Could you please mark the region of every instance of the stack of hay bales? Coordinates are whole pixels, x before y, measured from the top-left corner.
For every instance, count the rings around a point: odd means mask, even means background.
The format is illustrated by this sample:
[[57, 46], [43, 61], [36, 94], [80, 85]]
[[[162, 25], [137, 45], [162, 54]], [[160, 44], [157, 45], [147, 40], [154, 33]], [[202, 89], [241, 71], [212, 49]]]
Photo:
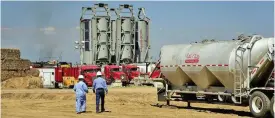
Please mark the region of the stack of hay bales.
[[35, 69], [30, 69], [31, 64], [30, 60], [25, 59], [21, 59], [20, 56], [20, 50], [18, 49], [3, 49], [2, 47], [1, 52], [1, 82], [2, 82], [11, 78], [18, 77], [33, 76], [38, 77], [39, 75], [39, 71]]

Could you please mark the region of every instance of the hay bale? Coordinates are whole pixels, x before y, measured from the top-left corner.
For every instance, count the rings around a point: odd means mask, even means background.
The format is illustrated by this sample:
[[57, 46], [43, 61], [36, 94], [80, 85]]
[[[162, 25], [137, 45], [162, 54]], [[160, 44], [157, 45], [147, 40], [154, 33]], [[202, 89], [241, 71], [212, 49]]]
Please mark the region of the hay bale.
[[39, 77], [40, 71], [34, 68], [33, 68], [29, 70], [28, 69], [27, 74], [28, 76]]
[[31, 70], [27, 70], [23, 71], [25, 70], [16, 71], [12, 71], [2, 70], [1, 73], [1, 81], [3, 81], [7, 80], [11, 78], [18, 77], [23, 77], [28, 76], [39, 77], [39, 72], [40, 74], [39, 70], [35, 69], [29, 69]]
[[24, 77], [18, 77], [9, 79], [3, 82], [1, 82], [1, 85], [2, 89], [9, 88], [16, 88], [14, 89], [18, 88], [17, 89], [21, 88], [25, 88], [29, 89], [34, 88], [43, 88], [43, 84], [41, 78], [37, 77], [28, 76]]
[[4, 70], [29, 70], [30, 68], [31, 64], [30, 60], [24, 59], [15, 60], [9, 59], [5, 59], [5, 60], [1, 62], [1, 69]]
[[28, 75], [26, 72], [28, 71], [12, 71], [2, 70], [1, 73], [1, 81], [4, 81], [14, 77], [24, 77]]
[[11, 59], [16, 60], [20, 59], [20, 50], [18, 49], [13, 49], [5, 48], [1, 48], [1, 60], [6, 59]]

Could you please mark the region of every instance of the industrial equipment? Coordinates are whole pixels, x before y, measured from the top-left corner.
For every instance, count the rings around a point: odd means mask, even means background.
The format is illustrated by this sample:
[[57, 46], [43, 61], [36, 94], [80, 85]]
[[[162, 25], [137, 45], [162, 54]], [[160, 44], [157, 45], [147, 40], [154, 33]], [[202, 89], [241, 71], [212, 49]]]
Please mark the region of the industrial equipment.
[[[89, 58], [94, 58], [93, 60], [96, 64], [100, 63], [104, 63], [105, 64], [110, 63], [111, 59], [110, 51], [110, 47], [111, 29], [111, 18], [110, 18], [108, 5], [103, 3], [98, 3], [100, 4], [95, 4], [92, 8], [93, 16], [91, 20], [92, 26], [92, 41], [93, 39], [92, 46], [92, 57]], [[100, 14], [102, 15], [97, 14], [100, 12], [103, 12], [106, 14]], [[100, 9], [104, 9], [102, 10], [100, 11]]]
[[[134, 15], [134, 11], [133, 6], [128, 4], [124, 4], [120, 5], [117, 9], [108, 7], [108, 4], [98, 3], [91, 7], [83, 7], [81, 16], [80, 21], [80, 42], [78, 41], [74, 42], [76, 43], [75, 49], [80, 49], [80, 56], [81, 64], [85, 63], [88, 64], [98, 65], [113, 64], [119, 65], [122, 63], [128, 64], [131, 63], [144, 62], [148, 61], [150, 45], [149, 44], [149, 18], [145, 14], [145, 8], [139, 8], [138, 19]], [[113, 18], [112, 13], [115, 13], [115, 18]], [[92, 12], [89, 14], [86, 12]], [[131, 15], [125, 15], [129, 13]], [[89, 17], [83, 17], [87, 15]]]
[[72, 65], [72, 63], [66, 62], [61, 62], [53, 60], [51, 61], [47, 61], [43, 62], [45, 61], [36, 62], [32, 62], [32, 68], [49, 68], [64, 67], [71, 67]]
[[255, 35], [246, 37], [244, 36], [238, 38], [238, 40], [220, 41], [205, 41], [201, 43], [166, 45], [161, 48], [160, 65], [161, 69], [161, 73], [165, 76], [164, 81], [157, 83], [158, 97], [158, 101], [167, 101], [168, 106], [172, 100], [187, 101], [190, 108], [190, 102], [197, 101], [198, 94], [203, 95], [202, 97], [208, 102], [214, 103], [216, 102], [221, 103], [231, 103], [243, 105], [248, 105], [252, 114], [256, 117], [264, 117], [270, 110], [274, 115], [274, 86], [270, 87], [266, 86], [274, 68], [274, 38], [265, 38], [259, 35]]
[[[116, 11], [117, 16], [116, 23], [116, 60], [118, 66], [121, 63], [133, 63], [135, 60], [135, 40], [135, 19], [133, 11], [133, 7], [132, 5], [124, 4], [125, 5], [120, 5], [118, 9]], [[131, 14], [128, 16], [120, 16], [122, 15], [121, 13], [127, 14]], [[125, 11], [125, 9], [130, 10], [127, 12]], [[121, 11], [123, 11], [124, 9], [124, 12]]]
[[136, 30], [137, 40], [138, 44], [137, 42], [139, 48], [138, 48], [139, 50], [137, 56], [138, 54], [137, 58], [137, 62], [148, 62], [149, 60], [149, 52], [150, 48], [149, 37], [149, 25], [150, 19], [146, 16], [145, 12], [145, 8], [139, 8], [138, 16], [138, 20], [136, 24], [137, 28]]

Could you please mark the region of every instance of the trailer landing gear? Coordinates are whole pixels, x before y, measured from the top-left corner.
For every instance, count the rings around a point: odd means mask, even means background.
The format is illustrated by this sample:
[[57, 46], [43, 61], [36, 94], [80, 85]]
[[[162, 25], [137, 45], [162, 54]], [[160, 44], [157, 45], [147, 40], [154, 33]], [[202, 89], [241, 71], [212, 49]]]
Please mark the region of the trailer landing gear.
[[170, 100], [166, 100], [166, 105], [169, 106], [170, 106]]
[[187, 102], [187, 108], [191, 108], [191, 103], [189, 102]]

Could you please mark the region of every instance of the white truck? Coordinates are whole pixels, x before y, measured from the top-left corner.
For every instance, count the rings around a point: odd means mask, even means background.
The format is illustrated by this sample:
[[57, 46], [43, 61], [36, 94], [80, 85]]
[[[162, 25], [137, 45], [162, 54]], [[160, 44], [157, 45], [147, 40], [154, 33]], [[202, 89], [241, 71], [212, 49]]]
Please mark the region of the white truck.
[[[187, 101], [189, 108], [191, 102], [208, 102], [221, 104], [222, 103], [242, 105], [249, 106], [251, 114], [256, 117], [266, 117], [271, 113], [274, 118], [274, 80], [270, 79], [274, 68], [274, 38], [265, 38], [259, 35], [247, 36], [249, 37], [242, 36], [235, 40], [221, 41], [206, 41], [199, 43], [166, 45], [161, 48], [161, 57], [160, 55], [161, 63], [161, 73], [165, 76], [164, 80], [157, 84], [158, 98], [157, 96], [158, 101], [166, 101], [168, 106], [171, 101]], [[203, 101], [198, 98], [203, 98]]]

